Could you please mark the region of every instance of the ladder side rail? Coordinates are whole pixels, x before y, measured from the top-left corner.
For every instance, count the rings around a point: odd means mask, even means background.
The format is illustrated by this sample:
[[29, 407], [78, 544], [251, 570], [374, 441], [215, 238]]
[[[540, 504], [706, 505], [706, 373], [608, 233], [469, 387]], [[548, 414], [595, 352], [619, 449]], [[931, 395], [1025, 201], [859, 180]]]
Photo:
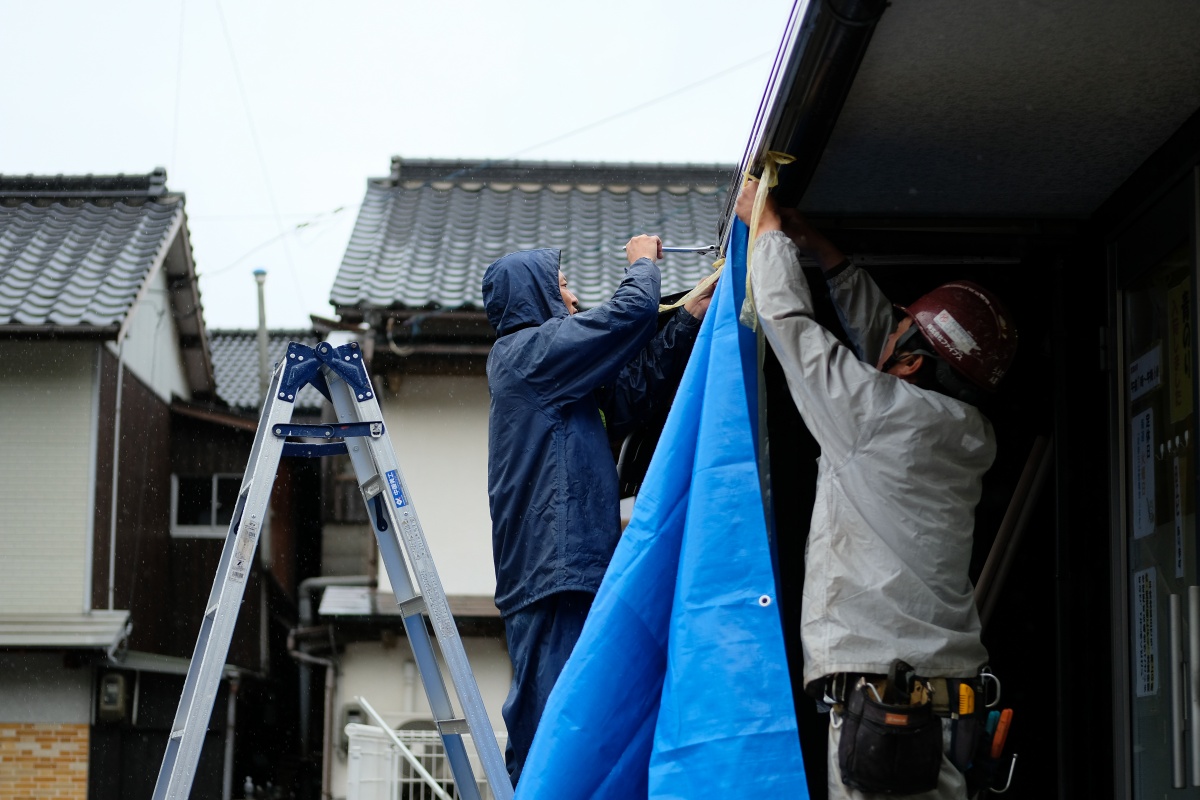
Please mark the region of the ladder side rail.
[[269, 399], [265, 403], [235, 510], [225, 542], [173, 724], [153, 795], [154, 800], [186, 800], [190, 793], [247, 581], [254, 561], [283, 447], [283, 440], [275, 437], [271, 429], [273, 425], [290, 421], [294, 408], [293, 404], [276, 398], [282, 371], [276, 370]]
[[427, 616], [431, 623], [457, 694], [460, 705], [474, 739], [476, 749], [494, 795], [499, 800], [512, 796], [512, 785], [473, 672], [468, 661], [417, 514], [412, 504], [410, 492], [388, 440], [364, 440], [388, 483], [397, 485], [404, 504], [399, 509], [394, 501], [380, 504], [386, 509], [394, 530], [402, 539], [421, 592]]
[[[497, 800], [506, 800], [512, 796], [512, 785], [476, 681], [469, 664], [409, 491], [391, 444], [390, 435], [378, 437], [347, 438], [347, 446], [352, 455], [365, 449], [370, 458], [370, 466], [363, 466], [364, 476], [357, 461], [355, 467], [365, 498], [371, 494], [368, 507], [378, 540], [399, 539], [408, 558], [401, 560], [396, 571], [404, 574], [398, 583], [389, 560], [389, 550], [398, 554], [398, 547], [380, 547], [399, 603], [402, 594], [413, 595], [408, 570], [402, 568], [406, 562], [416, 577], [425, 611], [431, 622], [492, 793]], [[333, 403], [340, 422], [384, 419], [373, 389], [360, 400], [345, 380], [331, 371], [325, 371]], [[426, 636], [423, 620], [419, 626], [411, 625], [405, 616], [405, 626], [414, 645]], [[382, 534], [376, 512], [385, 508], [391, 536]], [[432, 703], [434, 693], [429, 692], [431, 680], [422, 667], [421, 674]], [[449, 756], [453, 746], [449, 737], [444, 735]], [[471, 788], [460, 780], [460, 792]], [[364, 369], [361, 377], [370, 385]], [[373, 499], [382, 493], [382, 500]], [[413, 635], [418, 626], [422, 631]]]
[[[390, 532], [395, 530], [394, 523], [388, 530], [386, 513], [384, 530], [379, 527], [378, 505], [368, 501], [368, 512], [402, 617], [403, 623], [427, 697], [446, 751], [446, 756], [458, 787], [461, 800], [481, 800], [474, 774], [460, 733], [453, 732], [446, 723], [454, 719], [455, 713], [426, 623], [423, 599], [415, 591], [396, 537]], [[495, 738], [489, 728], [485, 733], [485, 738]]]
[[[385, 496], [383, 479], [371, 457], [366, 438], [346, 437], [346, 446], [362, 492], [368, 514], [393, 591], [433, 716], [437, 722], [450, 766], [462, 800], [481, 800], [474, 773], [460, 733], [452, 732], [445, 723], [454, 719], [455, 712], [425, 621], [425, 601], [414, 585], [402, 547], [395, 519], [382, 510], [391, 503], [390, 493]], [[331, 398], [341, 423], [361, 421], [353, 390], [335, 374], [326, 375]], [[484, 737], [495, 739], [489, 726]]]

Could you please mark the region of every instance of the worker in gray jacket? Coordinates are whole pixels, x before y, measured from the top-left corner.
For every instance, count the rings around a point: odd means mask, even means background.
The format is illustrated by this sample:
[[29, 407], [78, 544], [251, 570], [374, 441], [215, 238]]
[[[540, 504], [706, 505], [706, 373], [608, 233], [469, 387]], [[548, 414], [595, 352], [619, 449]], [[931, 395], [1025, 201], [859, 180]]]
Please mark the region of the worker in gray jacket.
[[[792, 398], [821, 449], [816, 496], [807, 546], [801, 618], [805, 689], [832, 707], [829, 741], [829, 797], [864, 798], [886, 793], [935, 798], [967, 798], [967, 779], [943, 752], [943, 721], [934, 714], [929, 690], [935, 679], [957, 690], [960, 679], [974, 693], [987, 658], [968, 573], [976, 505], [996, 448], [992, 428], [975, 404], [996, 386], [1014, 356], [1017, 336], [1007, 313], [987, 290], [966, 282], [945, 284], [906, 308], [894, 308], [865, 271], [854, 266], [795, 212], [780, 212], [769, 197], [761, 216], [750, 269], [754, 304], [765, 336], [783, 368]], [[812, 296], [798, 261], [802, 252], [823, 268], [833, 302], [854, 349], [848, 348], [814, 319]], [[897, 743], [872, 741], [860, 718], [872, 710], [900, 725], [929, 732], [900, 746], [914, 748], [917, 738], [929, 745], [883, 765], [876, 756]], [[737, 215], [748, 223], [757, 186], [748, 182], [737, 204]]]

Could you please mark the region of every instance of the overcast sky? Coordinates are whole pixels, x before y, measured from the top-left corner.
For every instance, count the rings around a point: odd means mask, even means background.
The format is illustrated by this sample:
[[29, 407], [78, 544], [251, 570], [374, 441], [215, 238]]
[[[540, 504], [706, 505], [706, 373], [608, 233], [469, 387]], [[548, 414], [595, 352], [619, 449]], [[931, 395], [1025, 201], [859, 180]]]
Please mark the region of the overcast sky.
[[186, 193], [189, 224], [208, 328], [255, 327], [257, 319], [253, 268], [267, 268], [267, 323], [274, 328], [308, 326], [308, 314], [333, 315], [328, 296], [369, 177], [388, 175], [391, 157], [733, 163], [742, 155], [792, 0], [543, 2], [503, 0], [484, 2], [342, 0], [338, 3], [195, 0], [38, 2], [1, 0], [9, 77], [0, 83], [0, 172], [8, 174], [148, 173], [159, 165], [168, 168], [168, 188]]

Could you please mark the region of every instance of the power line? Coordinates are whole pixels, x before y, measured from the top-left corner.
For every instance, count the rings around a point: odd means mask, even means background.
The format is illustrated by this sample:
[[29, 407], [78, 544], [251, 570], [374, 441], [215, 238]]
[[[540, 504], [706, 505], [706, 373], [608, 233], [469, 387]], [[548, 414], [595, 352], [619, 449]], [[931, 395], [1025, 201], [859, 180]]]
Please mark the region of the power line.
[[521, 154], [562, 140], [610, 122], [691, 90], [750, 65], [773, 53], [775, 51], [764, 51], [751, 58], [729, 67], [685, 86], [646, 101], [627, 109], [547, 140], [517, 151], [507, 158], [514, 158]]
[[275, 197], [275, 195], [248, 101], [248, 97], [242, 77], [239, 64], [228, 29], [220, 0], [214, 0], [218, 16], [234, 71], [240, 97], [250, 130], [251, 138], [268, 195], [268, 199], [280, 233], [272, 240], [283, 239], [284, 251], [300, 303], [304, 307], [308, 306], [298, 274], [286, 237], [289, 232], [284, 227]]
[[181, 85], [185, 23], [185, 12], [186, 0], [180, 0], [180, 10], [179, 33], [177, 52], [177, 63], [174, 110], [170, 166], [173, 171], [176, 164], [181, 98]]
[[[203, 273], [204, 277], [210, 278], [226, 273], [244, 262], [249, 257], [297, 230], [313, 228], [322, 224], [349, 208], [358, 208], [359, 204], [348, 206], [344, 205], [327, 212], [321, 212], [315, 215], [310, 215], [290, 228], [279, 233], [257, 244], [248, 251], [239, 256], [236, 260], [217, 270]], [[209, 219], [238, 218], [238, 215], [219, 215], [215, 216], [202, 216], [195, 219]]]

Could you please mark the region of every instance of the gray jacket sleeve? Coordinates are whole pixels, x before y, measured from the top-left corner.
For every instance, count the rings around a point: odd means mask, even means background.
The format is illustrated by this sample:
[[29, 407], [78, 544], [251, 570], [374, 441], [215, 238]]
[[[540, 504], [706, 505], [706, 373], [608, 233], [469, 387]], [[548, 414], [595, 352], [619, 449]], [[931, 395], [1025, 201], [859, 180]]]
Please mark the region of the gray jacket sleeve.
[[795, 246], [781, 231], [763, 233], [756, 241], [751, 276], [755, 306], [765, 335], [782, 366], [792, 397], [806, 424], [834, 466], [844, 460], [868, 437], [894, 398], [896, 380], [876, 370], [872, 363], [865, 363], [815, 320], [811, 291], [801, 270]]
[[876, 365], [888, 337], [895, 328], [893, 306], [866, 271], [856, 266], [849, 266], [828, 279], [829, 290], [839, 318], [860, 360], [872, 365]]

